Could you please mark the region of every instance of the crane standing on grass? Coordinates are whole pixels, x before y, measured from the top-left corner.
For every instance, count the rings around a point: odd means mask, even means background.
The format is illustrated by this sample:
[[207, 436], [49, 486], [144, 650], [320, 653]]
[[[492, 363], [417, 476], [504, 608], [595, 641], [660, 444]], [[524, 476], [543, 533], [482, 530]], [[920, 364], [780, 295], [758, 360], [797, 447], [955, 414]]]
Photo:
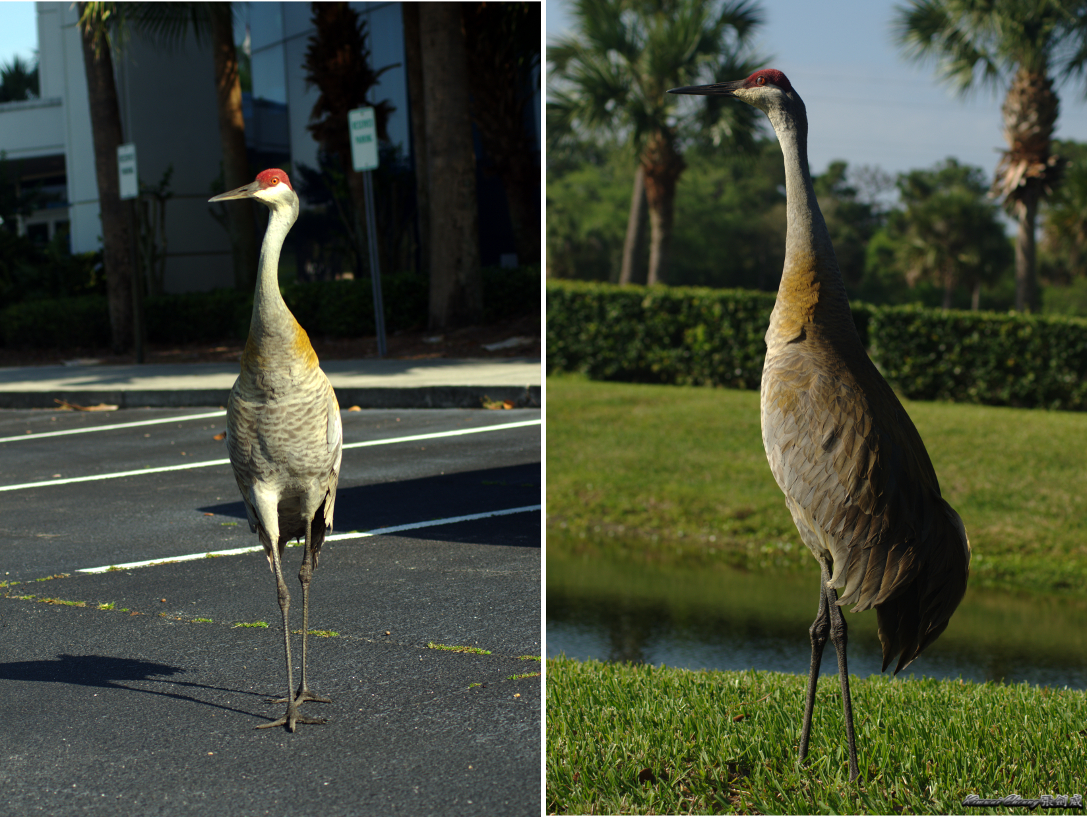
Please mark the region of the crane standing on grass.
[[818, 614], [810, 630], [812, 654], [799, 757], [806, 758], [821, 657], [828, 635], [837, 653], [852, 782], [859, 775], [846, 661], [846, 624], [840, 606], [854, 604], [853, 612], [876, 608], [884, 671], [898, 655], [895, 674], [907, 666], [944, 631], [965, 592], [971, 551], [963, 522], [941, 495], [936, 475], [920, 436], [897, 397], [866, 354], [854, 324], [831, 241], [814, 192], [807, 161], [807, 118], [804, 104], [783, 73], [772, 69], [757, 71], [745, 80], [673, 89], [670, 93], [732, 96], [767, 113], [784, 154], [788, 220], [784, 269], [766, 337], [767, 350], [761, 385], [762, 436], [769, 463], [802, 539], [822, 566]]
[[[210, 202], [254, 198], [268, 206], [271, 212], [261, 251], [258, 278], [249, 336], [241, 358], [241, 371], [229, 397], [227, 409], [227, 442], [230, 461], [245, 504], [251, 530], [257, 532], [275, 576], [283, 623], [288, 683], [287, 710], [281, 718], [257, 728], [285, 725], [293, 733], [296, 723], [325, 723], [324, 719], [301, 716], [299, 709], [304, 701], [330, 702], [308, 690], [306, 673], [309, 585], [327, 529], [331, 528], [342, 450], [342, 429], [338, 403], [307, 336], [284, 303], [278, 285], [278, 262], [284, 239], [299, 214], [299, 201], [285, 173], [277, 168], [260, 172], [253, 183], [211, 198]], [[301, 680], [296, 692], [293, 683], [289, 621], [289, 594], [283, 576], [281, 559], [287, 540], [304, 538], [305, 550], [299, 576], [303, 592]]]

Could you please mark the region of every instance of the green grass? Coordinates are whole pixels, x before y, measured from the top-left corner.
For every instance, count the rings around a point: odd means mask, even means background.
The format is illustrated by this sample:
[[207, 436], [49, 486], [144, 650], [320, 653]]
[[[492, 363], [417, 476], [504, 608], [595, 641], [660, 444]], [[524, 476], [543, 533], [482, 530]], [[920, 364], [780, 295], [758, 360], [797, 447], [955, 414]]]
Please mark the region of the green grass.
[[807, 765], [799, 767], [796, 760], [806, 678], [762, 671], [702, 672], [559, 658], [547, 661], [547, 812], [558, 813], [966, 813], [961, 801], [970, 793], [985, 797], [1082, 793], [1087, 759], [1087, 693], [1036, 687], [922, 679], [905, 682], [881, 676], [851, 682], [861, 780], [850, 785], [837, 678], [824, 676], [819, 683]]
[[237, 622], [232, 626], [235, 628], [268, 628], [269, 626], [267, 622], [263, 621], [257, 621], [253, 622]]
[[[799, 539], [781, 493], [771, 475], [762, 446], [757, 391], [593, 382], [574, 376], [548, 377], [547, 516], [548, 559], [590, 558], [704, 568], [722, 564], [752, 570], [808, 570], [814, 562]], [[904, 401], [933, 461], [944, 495], [964, 519], [972, 547], [971, 585], [1087, 597], [1087, 414]]]
[[491, 651], [476, 647], [466, 646], [448, 645], [431, 642], [428, 641], [427, 648], [432, 649], [462, 653], [467, 653], [483, 655], [490, 655]]

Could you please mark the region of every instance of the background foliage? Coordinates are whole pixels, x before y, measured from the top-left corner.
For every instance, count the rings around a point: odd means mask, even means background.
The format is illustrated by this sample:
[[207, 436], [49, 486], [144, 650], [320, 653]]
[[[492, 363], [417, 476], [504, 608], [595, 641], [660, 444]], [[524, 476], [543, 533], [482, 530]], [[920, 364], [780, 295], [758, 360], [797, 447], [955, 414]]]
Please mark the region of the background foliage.
[[[755, 389], [759, 386], [765, 349], [764, 337], [775, 295], [751, 290], [714, 290], [701, 288], [618, 286], [599, 283], [551, 281], [547, 287], [547, 372], [578, 372], [600, 380]], [[911, 399], [934, 399], [1008, 406], [1087, 410], [1087, 382], [1079, 375], [1087, 369], [1087, 319], [933, 309], [917, 306], [876, 306], [855, 302], [851, 306], [860, 337], [892, 386]]]
[[[15, 347], [59, 348], [64, 347], [96, 348], [108, 345], [110, 336], [108, 310], [104, 295], [62, 298], [45, 298], [17, 303], [0, 310], [0, 329], [4, 345]], [[244, 339], [248, 332], [254, 295], [229, 288], [205, 293], [170, 294], [146, 299], [149, 342], [159, 343], [212, 342], [229, 339]], [[369, 278], [352, 280], [293, 283], [282, 286], [283, 298], [304, 329], [313, 336], [354, 337], [374, 335], [372, 291]], [[514, 269], [484, 268], [484, 321], [493, 322], [528, 314], [540, 314], [539, 268], [526, 266]], [[429, 282], [425, 276], [404, 274], [382, 276], [387, 331], [418, 329], [425, 324]]]

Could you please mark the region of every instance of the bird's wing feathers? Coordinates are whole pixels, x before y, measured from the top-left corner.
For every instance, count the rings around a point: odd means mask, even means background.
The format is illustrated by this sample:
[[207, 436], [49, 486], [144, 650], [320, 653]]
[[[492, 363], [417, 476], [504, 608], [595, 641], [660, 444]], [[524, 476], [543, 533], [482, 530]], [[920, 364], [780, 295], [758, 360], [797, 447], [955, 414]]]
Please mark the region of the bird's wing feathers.
[[834, 567], [831, 585], [839, 589], [840, 604], [854, 604], [855, 612], [885, 603], [912, 581], [935, 551], [953, 546], [936, 475], [917, 431], [896, 396], [867, 359], [853, 370], [814, 365], [810, 355], [785, 355], [767, 363], [763, 388], [763, 434], [768, 460], [807, 545], [816, 553], [830, 552]]
[[333, 518], [337, 487], [342, 458], [342, 419], [334, 390], [329, 384], [327, 403], [327, 422], [326, 437], [328, 453], [334, 454], [334, 461], [328, 481], [328, 495], [324, 505], [324, 518], [327, 529], [333, 528]]

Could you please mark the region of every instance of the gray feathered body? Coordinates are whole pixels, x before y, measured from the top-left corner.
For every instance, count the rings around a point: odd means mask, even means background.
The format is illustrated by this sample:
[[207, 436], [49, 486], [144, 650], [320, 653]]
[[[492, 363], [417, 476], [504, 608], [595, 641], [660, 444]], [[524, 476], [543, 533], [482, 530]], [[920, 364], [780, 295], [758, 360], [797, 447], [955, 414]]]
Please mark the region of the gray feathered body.
[[230, 461], [246, 507], [251, 530], [257, 531], [271, 563], [272, 544], [277, 545], [280, 555], [288, 540], [305, 537], [308, 520], [313, 519], [312, 540], [314, 565], [327, 529], [331, 528], [342, 453], [342, 425], [334, 390], [322, 370], [306, 333], [291, 314], [280, 294], [276, 272], [282, 240], [298, 215], [297, 197], [273, 207], [261, 256], [260, 269], [249, 336], [241, 358], [241, 372], [229, 396], [227, 410], [227, 441]]
[[257, 512], [260, 496], [274, 497], [278, 527], [277, 544], [281, 555], [286, 541], [305, 537], [307, 517], [315, 519], [312, 532], [315, 562], [327, 529], [332, 527], [336, 491], [341, 460], [341, 431], [339, 410], [334, 391], [320, 368], [289, 359], [268, 362], [260, 368], [244, 367], [228, 399], [228, 450], [235, 477], [245, 502], [251, 529], [259, 533], [260, 539], [270, 557], [271, 539]]
[[764, 446], [773, 475], [783, 492], [801, 538], [817, 558], [833, 564], [830, 585], [838, 591], [840, 605], [852, 604], [855, 611], [876, 608], [885, 668], [899, 655], [896, 672], [908, 664], [945, 629], [965, 591], [971, 550], [961, 518], [942, 497], [936, 474], [921, 438], [898, 398], [867, 356], [854, 325], [831, 242], [811, 185], [806, 156], [806, 117], [801, 99], [789, 99], [790, 110], [768, 109], [785, 157], [788, 210], [788, 229], [785, 267], [766, 340], [768, 346], [761, 386], [761, 415]]

